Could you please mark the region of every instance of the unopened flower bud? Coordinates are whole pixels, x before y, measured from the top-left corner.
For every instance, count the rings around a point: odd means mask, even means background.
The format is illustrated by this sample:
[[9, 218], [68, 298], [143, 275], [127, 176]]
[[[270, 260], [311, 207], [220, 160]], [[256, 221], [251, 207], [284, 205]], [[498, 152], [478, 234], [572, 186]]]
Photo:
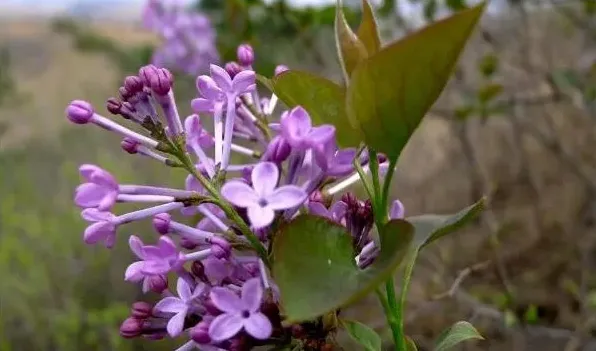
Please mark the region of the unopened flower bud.
[[142, 301], [138, 301], [132, 304], [131, 312], [131, 316], [137, 319], [142, 320], [146, 319], [152, 316], [152, 312], [153, 306], [150, 304], [146, 302]]
[[156, 94], [164, 96], [168, 94], [172, 87], [173, 83], [173, 76], [170, 71], [164, 68], [161, 68], [157, 70], [153, 76], [151, 76], [150, 83], [151, 88]]
[[160, 70], [154, 65], [150, 64], [140, 68], [139, 72], [139, 76], [143, 84], [147, 87], [151, 87], [151, 81], [153, 77], [157, 75], [157, 71]]
[[124, 86], [129, 93], [131, 94], [135, 94], [142, 91], [143, 89], [143, 83], [141, 79], [137, 76], [127, 76], [124, 81]]
[[156, 275], [149, 277], [149, 286], [150, 290], [154, 292], [159, 294], [166, 290], [168, 288], [168, 284], [167, 279], [165, 276], [161, 275]]
[[120, 114], [120, 110], [122, 106], [122, 102], [117, 99], [113, 97], [107, 100], [106, 105], [107, 110], [112, 114], [116, 115]]
[[255, 57], [253, 47], [248, 44], [243, 44], [238, 47], [237, 51], [237, 55], [238, 61], [242, 66], [251, 66], [254, 62]]
[[287, 66], [283, 65], [279, 65], [277, 66], [276, 67], [274, 73], [275, 76], [277, 76], [283, 73], [284, 72], [288, 71], [290, 69]]
[[232, 79], [239, 73], [242, 71], [242, 68], [238, 63], [234, 62], [228, 62], [227, 64], [226, 62], [225, 69], [228, 74], [229, 74]]
[[197, 325], [192, 328], [191, 328], [189, 333], [192, 340], [197, 343], [200, 344], [207, 344], [211, 342], [211, 339], [208, 332], [209, 328], [209, 324], [203, 321], [202, 321], [197, 324]]
[[322, 192], [318, 190], [316, 190], [310, 194], [309, 199], [310, 202], [318, 202], [323, 203], [323, 201], [324, 201]]
[[194, 241], [188, 238], [182, 237], [180, 241], [180, 246], [188, 250], [192, 250], [196, 249], [199, 245]]
[[193, 275], [200, 278], [205, 276], [205, 268], [202, 262], [198, 261], [194, 261], [191, 266], [191, 271]]
[[137, 319], [133, 317], [128, 317], [121, 325], [119, 331], [120, 335], [125, 338], [134, 338], [140, 336], [142, 333], [142, 327], [143, 323], [142, 320]]
[[76, 124], [85, 124], [89, 122], [94, 115], [94, 111], [93, 106], [89, 103], [85, 101], [81, 100], [73, 100], [66, 109], [66, 113], [69, 120]]
[[124, 86], [120, 86], [118, 90], [119, 94], [123, 101], [127, 101], [132, 95]]
[[170, 228], [171, 216], [170, 214], [166, 213], [162, 213], [155, 215], [153, 218], [153, 226], [156, 231], [160, 234], [164, 235], [168, 233]]
[[123, 150], [130, 154], [136, 154], [137, 152], [137, 148], [139, 144], [138, 142], [130, 138], [124, 138], [121, 143], [121, 146]]

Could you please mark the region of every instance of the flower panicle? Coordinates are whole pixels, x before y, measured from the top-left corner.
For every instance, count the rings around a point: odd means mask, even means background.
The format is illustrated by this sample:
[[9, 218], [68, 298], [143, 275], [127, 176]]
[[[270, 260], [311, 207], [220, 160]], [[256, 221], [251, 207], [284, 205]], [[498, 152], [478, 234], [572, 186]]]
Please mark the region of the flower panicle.
[[[184, 169], [187, 173], [186, 181], [177, 188], [155, 185], [121, 184], [113, 174], [97, 165], [84, 164], [78, 169], [83, 182], [75, 190], [74, 203], [82, 209], [80, 216], [89, 223], [83, 234], [84, 242], [114, 247], [125, 224], [138, 221], [151, 221], [156, 234], [153, 238], [129, 235], [128, 244], [136, 259], [124, 271], [124, 280], [139, 285], [146, 294], [158, 294], [162, 297], [155, 305], [140, 301], [133, 303], [130, 315], [121, 325], [120, 334], [126, 338], [143, 337], [154, 340], [185, 335], [188, 341], [179, 349], [224, 350], [241, 350], [319, 335], [328, 335], [318, 323], [283, 326], [278, 289], [270, 274], [268, 248], [279, 226], [302, 213], [323, 217], [345, 227], [352, 237], [356, 262], [362, 269], [373, 262], [379, 251], [372, 240], [373, 214], [370, 202], [360, 200], [345, 191], [359, 180], [354, 164], [356, 160], [367, 172], [368, 159], [356, 150], [338, 148], [335, 138], [335, 128], [330, 125], [313, 126], [308, 112], [299, 106], [283, 112], [275, 123], [276, 96], [261, 98], [256, 90], [253, 49], [246, 43], [238, 48], [238, 64], [230, 63], [224, 67], [209, 65], [209, 75], [198, 76], [196, 80], [197, 97], [184, 103], [195, 113], [181, 119], [172, 89], [175, 79], [167, 69], [150, 65], [140, 68], [138, 75], [126, 77], [116, 97], [109, 98], [106, 106], [113, 119], [99, 115], [88, 101], [74, 100], [66, 109], [67, 119], [76, 124], [92, 124], [122, 136], [122, 149], [130, 155], [141, 155], [165, 165]], [[404, 207], [396, 201], [387, 215], [391, 218], [403, 218]], [[141, 208], [131, 212], [117, 213], [119, 203], [140, 203]], [[204, 118], [212, 119], [213, 130], [205, 128]], [[280, 74], [289, 68], [280, 65], [274, 74]], [[380, 159], [382, 168], [387, 169], [387, 161]], [[173, 291], [169, 286], [169, 282], [177, 285]]]

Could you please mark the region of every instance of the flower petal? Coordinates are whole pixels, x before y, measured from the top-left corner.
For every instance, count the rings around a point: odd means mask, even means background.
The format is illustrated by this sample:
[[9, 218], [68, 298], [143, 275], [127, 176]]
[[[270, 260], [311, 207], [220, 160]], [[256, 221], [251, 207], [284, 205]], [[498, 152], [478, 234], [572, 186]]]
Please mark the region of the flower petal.
[[329, 210], [332, 214], [332, 218], [337, 221], [342, 220], [340, 219], [344, 217], [347, 210], [347, 204], [342, 201], [338, 201], [332, 205]]
[[233, 180], [228, 182], [222, 187], [221, 192], [222, 196], [236, 206], [244, 208], [257, 205], [259, 199], [255, 191], [248, 185], [241, 181]]
[[115, 217], [112, 213], [105, 211], [101, 211], [95, 208], [86, 208], [88, 209], [84, 209], [81, 213], [81, 217], [85, 220], [89, 222], [94, 222], [109, 221]]
[[400, 200], [395, 200], [392, 205], [390, 210], [390, 214], [389, 215], [391, 219], [403, 219], [405, 214], [405, 210], [403, 205]]
[[175, 337], [181, 334], [184, 328], [184, 323], [186, 315], [186, 311], [175, 314], [168, 322], [167, 327], [168, 334], [172, 337]]
[[263, 207], [259, 206], [252, 206], [247, 209], [247, 214], [249, 219], [252, 226], [257, 229], [265, 227], [269, 225], [273, 222], [275, 215], [274, 210], [268, 206]]
[[200, 94], [205, 98], [209, 100], [214, 101], [222, 98], [222, 91], [215, 81], [211, 77], [204, 75], [198, 77], [196, 82], [197, 88]]
[[310, 117], [306, 111], [301, 107], [296, 107], [288, 113], [281, 120], [282, 134], [291, 145], [298, 148], [304, 147], [307, 135], [311, 130], [312, 126]]
[[91, 180], [91, 175], [95, 172], [101, 170], [101, 168], [95, 165], [91, 164], [84, 164], [79, 167], [79, 172], [82, 177], [87, 181], [90, 182]]
[[305, 191], [301, 188], [297, 186], [291, 185], [285, 185], [274, 190], [274, 192], [267, 197], [268, 207], [274, 210], [280, 210], [292, 208], [301, 205], [307, 199], [307, 195]]
[[106, 189], [94, 183], [83, 183], [76, 188], [75, 193], [74, 201], [76, 205], [82, 208], [88, 208], [97, 207], [107, 193]]
[[312, 128], [308, 134], [308, 139], [312, 146], [327, 144], [331, 140], [332, 140], [335, 134], [335, 127], [330, 125], [323, 125], [318, 127]]
[[213, 113], [214, 111], [214, 106], [213, 101], [208, 99], [202, 98], [196, 98], [191, 101], [191, 107], [194, 112], [203, 113]]
[[329, 211], [322, 203], [318, 202], [309, 202], [308, 205], [308, 210], [310, 214], [326, 218], [330, 218], [330, 214]]
[[186, 135], [187, 139], [190, 138], [198, 138], [202, 129], [202, 127], [199, 116], [195, 114], [194, 114], [187, 117], [184, 122], [184, 128]]
[[179, 253], [178, 252], [177, 248], [174, 242], [169, 237], [161, 235], [159, 239], [157, 245], [159, 249], [162, 256], [163, 257], [168, 257], [175, 256]]
[[272, 193], [276, 186], [278, 181], [279, 175], [279, 171], [277, 167], [274, 163], [270, 162], [261, 162], [255, 166], [251, 174], [251, 179], [254, 190], [259, 198], [259, 199], [268, 197], [268, 195]]
[[116, 202], [118, 194], [118, 192], [116, 191], [110, 191], [102, 198], [97, 207], [98, 210], [100, 210], [104, 211], [109, 210], [113, 207]]
[[236, 335], [242, 329], [244, 322], [243, 318], [238, 314], [221, 314], [214, 319], [211, 323], [209, 327], [209, 335], [213, 341], [218, 342], [224, 341]]
[[242, 94], [255, 89], [256, 88], [255, 81], [255, 72], [251, 70], [244, 70], [237, 74], [234, 78], [232, 82], [233, 91], [237, 94]]
[[129, 246], [131, 250], [138, 258], [143, 259], [144, 259], [145, 254], [144, 256], [143, 247], [144, 245], [140, 238], [134, 235], [131, 235], [129, 239]]
[[263, 293], [263, 289], [259, 278], [252, 278], [244, 283], [242, 287], [241, 297], [244, 309], [250, 311], [251, 313], [259, 310], [261, 304]]
[[220, 287], [214, 287], [210, 292], [210, 296], [211, 300], [216, 307], [223, 312], [232, 313], [239, 313], [243, 311], [243, 307], [242, 303], [240, 299], [235, 293], [230, 290], [226, 288]]
[[219, 88], [225, 92], [232, 92], [233, 87], [232, 85], [232, 81], [228, 73], [222, 68], [216, 65], [210, 64], [210, 74], [212, 78], [216, 83], [219, 87]]
[[162, 260], [153, 260], [151, 261], [144, 261], [144, 264], [142, 268], [142, 272], [145, 274], [150, 275], [167, 274], [170, 270], [171, 269], [171, 265], [167, 262]]
[[94, 244], [102, 240], [107, 240], [110, 235], [112, 235], [115, 228], [115, 226], [108, 222], [97, 222], [87, 227], [84, 232], [84, 239], [85, 243], [90, 244]]
[[177, 283], [177, 292], [179, 296], [182, 301], [187, 302], [192, 299], [191, 298], [191, 289], [186, 280], [182, 278], [178, 278]]
[[187, 310], [187, 305], [182, 301], [178, 298], [174, 297], [166, 297], [161, 300], [155, 305], [154, 309], [161, 312], [172, 313], [179, 313]]
[[98, 168], [90, 174], [90, 181], [104, 187], [110, 188], [114, 190], [118, 190], [118, 185], [114, 177], [108, 172], [100, 168]]
[[271, 336], [272, 332], [272, 327], [271, 323], [267, 317], [263, 313], [257, 312], [259, 313], [254, 313], [244, 320], [244, 327], [247, 333], [253, 337], [262, 340], [267, 339]]
[[144, 262], [142, 261], [138, 261], [133, 263], [128, 266], [125, 272], [125, 279], [126, 281], [137, 282], [144, 278], [144, 274], [142, 272], [142, 268], [144, 264]]

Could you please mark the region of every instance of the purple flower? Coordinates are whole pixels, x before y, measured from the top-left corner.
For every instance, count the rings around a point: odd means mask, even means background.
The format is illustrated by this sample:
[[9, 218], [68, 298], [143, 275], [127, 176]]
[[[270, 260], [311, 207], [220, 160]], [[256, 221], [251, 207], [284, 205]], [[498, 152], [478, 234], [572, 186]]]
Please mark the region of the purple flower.
[[158, 302], [154, 308], [156, 310], [162, 312], [176, 314], [168, 320], [167, 328], [168, 334], [172, 337], [178, 336], [184, 328], [184, 324], [185, 318], [192, 306], [194, 300], [198, 298], [205, 291], [205, 285], [199, 282], [193, 290], [184, 279], [179, 278], [177, 282], [177, 292], [180, 297], [166, 297]]
[[324, 151], [323, 147], [327, 145], [334, 137], [335, 133], [335, 128], [330, 125], [325, 125], [317, 127], [312, 127], [310, 116], [302, 107], [299, 106], [286, 113], [281, 118], [281, 131], [283, 136], [294, 149], [301, 150], [305, 150], [309, 148], [319, 149], [322, 153]]
[[191, 105], [195, 112], [207, 112], [214, 113], [214, 101], [224, 101], [226, 95], [237, 96], [256, 89], [255, 80], [255, 71], [247, 70], [237, 73], [232, 80], [226, 70], [216, 65], [211, 65], [210, 70], [211, 76], [203, 75], [198, 77], [196, 82], [197, 88], [202, 97], [192, 100]]
[[115, 243], [115, 237], [117, 225], [118, 225], [117, 218], [114, 214], [105, 211], [101, 211], [95, 208], [89, 208], [82, 211], [81, 215], [84, 220], [92, 223], [84, 230], [84, 241], [88, 244], [94, 244], [103, 241], [106, 247], [111, 248]]
[[209, 334], [212, 340], [218, 342], [226, 340], [234, 336], [243, 329], [254, 338], [259, 339], [266, 339], [272, 334], [272, 327], [271, 323], [263, 313], [259, 312], [263, 293], [261, 283], [258, 278], [253, 278], [245, 282], [242, 288], [241, 297], [239, 297], [229, 289], [221, 287], [216, 287], [211, 290], [210, 297], [214, 305], [224, 313], [216, 317], [211, 323], [209, 329]]
[[405, 215], [405, 209], [403, 204], [399, 200], [395, 200], [392, 204], [390, 211], [389, 217], [392, 219], [403, 219]]
[[337, 201], [328, 209], [320, 202], [309, 202], [308, 207], [309, 213], [318, 216], [322, 217], [327, 218], [340, 224], [346, 214], [347, 208], [347, 204], [342, 201]]
[[83, 208], [96, 208], [101, 211], [109, 210], [115, 203], [117, 199], [119, 186], [114, 177], [108, 172], [95, 165], [85, 164], [79, 167], [79, 172], [86, 182], [77, 187], [74, 200], [77, 205]]
[[247, 208], [248, 217], [254, 228], [261, 228], [271, 224], [275, 215], [274, 211], [293, 208], [300, 205], [306, 200], [307, 196], [304, 190], [299, 187], [292, 185], [287, 185], [276, 188], [279, 176], [279, 172], [277, 167], [274, 163], [268, 162], [261, 162], [253, 170], [251, 175], [252, 187], [241, 181], [237, 180], [229, 181], [222, 187], [221, 192], [224, 197], [233, 204], [242, 208]]

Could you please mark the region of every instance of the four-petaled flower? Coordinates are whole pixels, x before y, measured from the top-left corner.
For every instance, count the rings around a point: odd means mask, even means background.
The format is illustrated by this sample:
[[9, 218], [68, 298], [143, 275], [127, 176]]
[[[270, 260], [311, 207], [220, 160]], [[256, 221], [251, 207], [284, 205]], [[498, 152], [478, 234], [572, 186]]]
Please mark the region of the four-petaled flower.
[[281, 210], [293, 208], [299, 206], [306, 200], [307, 196], [304, 190], [297, 186], [293, 185], [286, 185], [276, 188], [279, 176], [279, 171], [276, 165], [270, 162], [263, 162], [255, 166], [251, 174], [252, 187], [240, 180], [233, 180], [228, 182], [222, 187], [221, 192], [224, 197], [233, 204], [242, 208], [247, 208], [247, 214], [252, 226], [256, 228], [260, 228], [268, 226], [274, 219], [276, 210]]
[[125, 272], [125, 280], [135, 282], [143, 281], [142, 286], [143, 291], [146, 292], [150, 290], [151, 278], [157, 275], [166, 275], [172, 268], [176, 268], [179, 264], [179, 259], [181, 254], [171, 248], [173, 244], [169, 238], [165, 237], [161, 237], [157, 246], [145, 245], [136, 235], [130, 235], [129, 244], [131, 250], [140, 260], [129, 265]]
[[115, 239], [116, 229], [118, 224], [116, 220], [117, 217], [113, 214], [109, 212], [99, 210], [95, 208], [87, 208], [81, 212], [82, 219], [92, 223], [84, 230], [84, 241], [88, 244], [94, 244], [98, 242], [103, 241], [106, 247], [111, 248], [115, 243]]
[[281, 133], [285, 139], [294, 149], [301, 150], [305, 150], [311, 148], [316, 152], [325, 153], [325, 147], [333, 138], [335, 134], [335, 128], [330, 125], [325, 125], [317, 127], [312, 126], [310, 117], [304, 108], [298, 106], [288, 112], [285, 112], [281, 119]]
[[174, 313], [175, 315], [171, 317], [167, 324], [167, 332], [172, 337], [178, 336], [184, 328], [185, 317], [191, 309], [193, 302], [205, 291], [205, 285], [199, 282], [193, 290], [183, 278], [179, 278], [177, 282], [177, 292], [179, 297], [166, 297], [157, 303], [154, 308], [156, 311], [168, 313]]
[[260, 310], [261, 301], [263, 296], [263, 289], [259, 278], [254, 278], [245, 282], [242, 288], [241, 297], [227, 288], [219, 287], [213, 288], [210, 293], [212, 304], [224, 313], [216, 317], [211, 323], [209, 329], [209, 334], [212, 340], [218, 342], [226, 340], [234, 336], [243, 329], [254, 338], [259, 339], [267, 339], [272, 334], [272, 326], [269, 320]]
[[196, 84], [198, 90], [202, 97], [192, 100], [191, 105], [192, 109], [196, 112], [213, 113], [215, 106], [215, 102], [224, 102], [228, 96], [234, 97], [255, 90], [256, 88], [254, 71], [248, 70], [242, 71], [235, 75], [233, 79], [230, 76], [224, 69], [216, 65], [210, 65], [210, 72], [211, 76], [203, 75], [198, 77]]
[[101, 211], [109, 210], [115, 203], [118, 195], [119, 185], [113, 176], [108, 172], [97, 166], [89, 164], [85, 164], [79, 167], [80, 175], [84, 178], [86, 182], [78, 186], [75, 192], [75, 203], [82, 208], [96, 208]]

